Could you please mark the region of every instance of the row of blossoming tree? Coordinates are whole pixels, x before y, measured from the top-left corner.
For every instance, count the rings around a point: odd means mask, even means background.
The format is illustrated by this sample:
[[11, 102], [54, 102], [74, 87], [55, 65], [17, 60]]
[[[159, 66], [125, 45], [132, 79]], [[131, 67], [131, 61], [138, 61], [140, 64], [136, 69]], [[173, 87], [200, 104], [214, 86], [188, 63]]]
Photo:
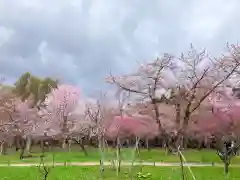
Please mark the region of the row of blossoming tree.
[[232, 45], [228, 47], [228, 52], [221, 57], [212, 59], [206, 51], [197, 51], [193, 46], [187, 54], [182, 54], [180, 58], [166, 54], [161, 58], [159, 58], [152, 62], [140, 65], [139, 69], [134, 73], [119, 77], [111, 75], [106, 81], [118, 87], [118, 95], [124, 93], [128, 92], [131, 102], [142, 102], [147, 104], [147, 115], [154, 119], [158, 125], [159, 135], [163, 138], [164, 143], [167, 147], [171, 146], [171, 141], [175, 146], [185, 147], [188, 141], [193, 137], [197, 137], [198, 142], [204, 142], [206, 143], [214, 138], [217, 141], [230, 135], [239, 140], [239, 123], [240, 117], [238, 113], [239, 101], [232, 92], [232, 88], [237, 85], [234, 83], [239, 80], [240, 54], [239, 46]]
[[[115, 107], [103, 97], [93, 102], [89, 102], [85, 101], [77, 87], [71, 85], [63, 84], [53, 89], [37, 107], [31, 105], [31, 98], [23, 100], [16, 95], [12, 95], [6, 103], [1, 103], [1, 111], [5, 112], [8, 116], [1, 123], [0, 130], [1, 149], [3, 150], [6, 144], [11, 144], [15, 139], [15, 143], [21, 151], [21, 158], [23, 158], [24, 150], [30, 152], [33, 141], [40, 141], [43, 149], [45, 140], [51, 142], [54, 139], [62, 142], [62, 148], [71, 140], [79, 144], [82, 150], [88, 155], [83, 143], [82, 139], [95, 139], [102, 155], [109, 141], [113, 142], [119, 151], [123, 143], [129, 142], [133, 141], [137, 150], [141, 140], [148, 146], [149, 140], [155, 139], [154, 143], [159, 143], [170, 151], [175, 150], [179, 147], [187, 147], [188, 142], [196, 142], [197, 146], [204, 144], [207, 146], [211, 146], [214, 139], [216, 142], [216, 147], [221, 147], [221, 143], [223, 138], [231, 136], [239, 143], [240, 131], [240, 115], [238, 111], [240, 105], [239, 101], [232, 91], [232, 89], [235, 85], [233, 81], [239, 78], [240, 56], [239, 46], [229, 46], [228, 52], [221, 57], [212, 59], [205, 51], [198, 52], [192, 46], [190, 51], [178, 58], [167, 54], [149, 63], [141, 64], [138, 70], [134, 73], [119, 77], [111, 75], [106, 81], [117, 86]], [[5, 101], [6, 97], [3, 93], [1, 101]], [[121, 153], [117, 150], [117, 154]]]

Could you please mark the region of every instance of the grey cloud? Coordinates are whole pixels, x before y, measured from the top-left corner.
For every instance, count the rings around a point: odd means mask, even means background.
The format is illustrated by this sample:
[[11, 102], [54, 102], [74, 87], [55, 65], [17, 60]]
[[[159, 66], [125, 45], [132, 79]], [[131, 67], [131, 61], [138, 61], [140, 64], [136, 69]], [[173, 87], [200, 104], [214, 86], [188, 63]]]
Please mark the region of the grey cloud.
[[[129, 72], [137, 65], [135, 60], [144, 61], [154, 58], [158, 55], [168, 52], [177, 54], [188, 49], [190, 43], [194, 43], [198, 47], [206, 47], [216, 53], [223, 49], [228, 40], [236, 42], [238, 38], [238, 32], [240, 28], [238, 24], [239, 14], [236, 7], [240, 4], [238, 1], [232, 1], [230, 5], [226, 5], [223, 0], [217, 1], [186, 1], [184, 4], [181, 0], [175, 2], [155, 0], [149, 2], [133, 0], [131, 1], [124, 0], [120, 1], [104, 0], [74, 0], [70, 1], [64, 0], [51, 0], [53, 1], [42, 0], [22, 1], [18, 0], [14, 1], [2, 0], [0, 3], [0, 26], [12, 32], [10, 37], [4, 39], [4, 43], [0, 47], [0, 73], [11, 79], [18, 77], [22, 72], [29, 71], [40, 76], [52, 76], [60, 79], [66, 82], [80, 86], [85, 91], [91, 93], [101, 89], [106, 90], [110, 87], [103, 82], [103, 78], [108, 75], [110, 70], [117, 74]], [[0, 46], [2, 39], [0, 34]], [[7, 33], [0, 30], [0, 33]], [[207, 4], [210, 8], [205, 8]]]

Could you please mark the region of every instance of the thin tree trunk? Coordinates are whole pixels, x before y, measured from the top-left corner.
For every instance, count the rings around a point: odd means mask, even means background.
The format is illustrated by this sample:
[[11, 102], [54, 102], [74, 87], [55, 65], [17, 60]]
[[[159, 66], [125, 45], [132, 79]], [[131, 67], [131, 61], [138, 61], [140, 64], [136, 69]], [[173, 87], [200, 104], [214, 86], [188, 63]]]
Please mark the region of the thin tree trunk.
[[[236, 139], [236, 144], [240, 144], [240, 136], [237, 136]], [[240, 148], [238, 148], [236, 154], [238, 156], [240, 156]]]
[[130, 145], [130, 142], [128, 138], [126, 141], [127, 149]]
[[139, 149], [139, 140], [141, 140], [137, 137], [136, 136], [135, 148], [134, 146], [132, 161], [131, 160], [131, 165], [130, 170], [131, 180], [133, 180], [133, 171], [134, 163], [136, 158], [135, 154], [136, 154], [137, 149]]
[[26, 150], [29, 155], [31, 152], [32, 139], [29, 135], [26, 139]]
[[62, 145], [62, 149], [65, 149], [66, 147], [66, 139], [63, 139]]
[[20, 160], [22, 160], [24, 156], [24, 152], [26, 147], [26, 140], [22, 138], [20, 144], [21, 151], [20, 154]]
[[190, 114], [187, 110], [185, 113], [184, 121], [183, 119], [182, 128], [181, 126], [178, 132], [178, 135], [176, 147], [180, 147], [178, 146], [182, 147], [180, 149], [185, 147], [186, 146], [185, 142], [186, 144], [186, 136], [187, 138], [186, 134], [186, 130], [188, 125], [188, 122]]
[[51, 152], [52, 152], [53, 146], [52, 148], [53, 144], [53, 139], [51, 139], [47, 142], [49, 142], [48, 145], [48, 151]]
[[117, 178], [119, 174], [121, 169], [121, 149], [119, 148], [121, 148], [120, 144], [120, 140], [118, 136], [117, 141], [117, 168], [116, 172], [117, 176]]
[[72, 142], [70, 138], [68, 141], [68, 151], [71, 152], [71, 146]]
[[1, 148], [0, 152], [1, 150], [0, 155], [2, 155], [4, 154], [4, 142], [2, 142], [1, 144]]
[[149, 145], [149, 141], [147, 137], [146, 142], [146, 144], [145, 142], [147, 150], [150, 151]]
[[202, 142], [203, 141], [199, 140], [197, 142], [197, 148], [200, 149], [201, 149], [201, 146]]
[[18, 137], [20, 136], [15, 136], [14, 138], [16, 149], [17, 152], [20, 148], [21, 150], [21, 140], [23, 140]]
[[229, 163], [228, 162], [224, 162], [224, 171], [225, 175], [227, 175], [229, 171]]
[[101, 137], [98, 137], [98, 147], [100, 155], [100, 171], [101, 177], [103, 175], [104, 167], [104, 142], [103, 137], [99, 136]]
[[180, 153], [178, 152], [180, 160], [181, 166], [181, 172], [182, 180], [185, 180], [184, 168], [183, 163], [183, 159]]
[[40, 142], [41, 152], [43, 155], [44, 151], [44, 140], [42, 140]]
[[188, 136], [187, 138], [186, 134], [184, 134], [183, 141], [183, 148], [186, 149], [187, 148], [188, 140]]
[[[63, 114], [63, 126], [62, 131], [63, 133], [67, 133], [68, 131], [67, 123], [68, 121], [67, 116], [64, 116]], [[65, 149], [66, 147], [66, 139], [68, 138], [64, 138], [63, 145], [62, 143], [62, 148]]]
[[83, 152], [84, 152], [85, 156], [89, 156], [88, 155], [87, 151], [83, 144], [81, 140], [78, 140], [74, 139], [74, 141], [78, 144], [79, 144], [80, 147]]
[[[161, 134], [161, 136], [162, 136], [166, 143], [166, 147], [168, 150], [169, 146], [167, 141], [168, 137], [167, 134], [163, 128], [162, 127], [160, 119], [160, 115], [158, 107], [156, 100], [157, 99], [153, 99], [151, 96], [151, 100], [154, 108], [156, 121], [158, 125], [159, 133], [159, 138]], [[156, 87], [154, 87], [154, 96], [155, 98], [156, 88]]]
[[176, 114], [176, 120], [175, 118], [176, 125], [180, 126], [181, 118], [181, 108], [180, 103], [177, 102], [175, 106]]

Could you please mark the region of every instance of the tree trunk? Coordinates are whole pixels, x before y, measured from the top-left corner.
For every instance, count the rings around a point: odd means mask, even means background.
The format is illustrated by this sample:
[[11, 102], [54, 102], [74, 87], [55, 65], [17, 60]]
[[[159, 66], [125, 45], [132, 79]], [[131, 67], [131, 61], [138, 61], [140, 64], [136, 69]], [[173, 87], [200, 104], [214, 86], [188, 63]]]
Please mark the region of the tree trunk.
[[71, 146], [72, 142], [70, 138], [68, 141], [68, 151], [71, 152]]
[[101, 137], [98, 137], [98, 147], [100, 155], [100, 172], [101, 176], [102, 176], [104, 169], [104, 157], [105, 159], [104, 154], [104, 150], [105, 146], [104, 145], [104, 141], [103, 137], [99, 136]]
[[149, 141], [147, 137], [145, 144], [146, 144], [146, 147], [149, 152], [150, 150], [149, 145]]
[[121, 146], [119, 136], [117, 139], [117, 153], [116, 151], [117, 157], [117, 167], [116, 172], [117, 178], [119, 174], [121, 169]]
[[126, 141], [126, 147], [128, 148], [130, 146], [130, 142], [128, 138]]
[[17, 152], [20, 148], [21, 150], [21, 146], [22, 136], [20, 139], [20, 136], [15, 136], [14, 139], [15, 144], [16, 148], [16, 150]]
[[183, 165], [184, 161], [183, 163], [183, 158], [181, 154], [178, 152], [180, 160], [181, 168], [181, 172], [182, 180], [185, 180], [184, 167]]
[[181, 147], [180, 150], [182, 148], [183, 142], [183, 132], [181, 128], [178, 132], [177, 137], [177, 139], [175, 143], [176, 148], [178, 149], [179, 145]]
[[1, 150], [0, 155], [5, 155], [7, 150], [7, 143], [6, 142], [2, 142], [1, 145]]
[[66, 139], [63, 139], [62, 146], [63, 149], [67, 148], [66, 147]]
[[200, 151], [202, 143], [202, 142], [203, 141], [199, 140], [197, 142], [197, 147]]
[[227, 175], [229, 171], [229, 163], [228, 162], [224, 162], [224, 171], [225, 175]]
[[[63, 115], [63, 125], [62, 130], [63, 134], [68, 132], [67, 122], [68, 122], [67, 116]], [[66, 147], [66, 142], [67, 138], [64, 138], [64, 140], [62, 144], [62, 148], [65, 149]]]
[[26, 147], [26, 143], [25, 139], [21, 139], [20, 144], [21, 151], [20, 154], [20, 160], [22, 160], [24, 155], [24, 151]]
[[[168, 150], [169, 152], [169, 146], [167, 141], [168, 139], [167, 133], [165, 131], [162, 127], [160, 119], [160, 115], [158, 107], [156, 100], [157, 99], [152, 99], [151, 98], [152, 102], [154, 108], [156, 121], [158, 125], [159, 133], [159, 139], [162, 135], [162, 137], [166, 143], [166, 147]], [[154, 93], [155, 95], [155, 91], [154, 89]]]
[[82, 143], [79, 143], [80, 146], [82, 151], [84, 152], [85, 156], [88, 156], [87, 150], [86, 149]]
[[96, 143], [94, 143], [94, 139], [92, 138], [90, 138], [89, 141], [89, 146], [91, 146], [97, 148], [98, 146], [98, 144]]
[[176, 114], [176, 120], [175, 118], [176, 125], [179, 125], [180, 127], [181, 117], [181, 108], [180, 103], [177, 102], [175, 106]]
[[47, 139], [48, 152], [52, 152], [53, 140], [54, 139], [49, 139], [48, 141]]
[[44, 140], [41, 140], [40, 143], [41, 152], [43, 155], [44, 151]]
[[[236, 144], [240, 144], [240, 136], [237, 136], [236, 140]], [[240, 148], [238, 148], [236, 154], [238, 156], [240, 156]]]
[[31, 147], [32, 143], [32, 139], [29, 135], [26, 139], [26, 150], [28, 154], [31, 154], [31, 149], [32, 145]]
[[133, 179], [133, 171], [134, 163], [136, 158], [135, 155], [138, 148], [139, 150], [139, 143], [140, 139], [137, 137], [136, 136], [135, 148], [133, 150], [133, 154], [131, 163], [130, 170], [131, 179]]
[[182, 124], [179, 130], [178, 129], [178, 133], [177, 144], [175, 145], [182, 147], [179, 149], [185, 148], [186, 146], [186, 141], [187, 143], [186, 139], [187, 135], [186, 137], [186, 130], [188, 126], [188, 122], [190, 117], [190, 115], [189, 111], [186, 111], [185, 114], [185, 116]]
[[205, 145], [207, 149], [210, 149], [211, 148], [211, 144], [208, 139], [209, 138], [205, 138]]
[[85, 156], [89, 156], [88, 155], [87, 151], [83, 144], [81, 140], [78, 140], [74, 139], [74, 141], [78, 144], [79, 144], [80, 147], [83, 152], [84, 152]]

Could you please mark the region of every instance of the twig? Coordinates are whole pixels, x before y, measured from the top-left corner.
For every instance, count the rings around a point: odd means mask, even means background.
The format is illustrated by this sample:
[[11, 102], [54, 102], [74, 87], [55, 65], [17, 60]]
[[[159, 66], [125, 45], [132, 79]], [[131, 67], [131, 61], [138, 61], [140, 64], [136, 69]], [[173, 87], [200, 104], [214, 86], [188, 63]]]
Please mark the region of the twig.
[[41, 165], [42, 165], [44, 172], [43, 171], [44, 175], [43, 180], [47, 180], [48, 179], [49, 171], [50, 173], [50, 168], [45, 165], [43, 157], [45, 156], [43, 155], [41, 155], [40, 158], [40, 163], [38, 167], [40, 172]]
[[[179, 155], [181, 167], [181, 170], [182, 180], [185, 180], [184, 169], [183, 163], [183, 159], [180, 153], [177, 154], [179, 154]], [[179, 145], [178, 150], [180, 152], [180, 147]]]
[[[180, 150], [180, 145], [178, 148], [178, 152], [182, 159], [183, 159], [184, 163], [186, 162], [187, 164], [187, 162], [185, 158]], [[187, 165], [188, 168], [190, 173], [191, 173], [192, 176], [194, 180], [196, 180], [196, 178], [190, 167], [190, 166]]]
[[139, 140], [140, 140], [137, 136], [136, 138], [135, 147], [134, 147], [132, 160], [130, 168], [131, 180], [133, 180], [133, 168], [136, 157], [135, 158], [136, 152], [137, 151], [139, 144]]

